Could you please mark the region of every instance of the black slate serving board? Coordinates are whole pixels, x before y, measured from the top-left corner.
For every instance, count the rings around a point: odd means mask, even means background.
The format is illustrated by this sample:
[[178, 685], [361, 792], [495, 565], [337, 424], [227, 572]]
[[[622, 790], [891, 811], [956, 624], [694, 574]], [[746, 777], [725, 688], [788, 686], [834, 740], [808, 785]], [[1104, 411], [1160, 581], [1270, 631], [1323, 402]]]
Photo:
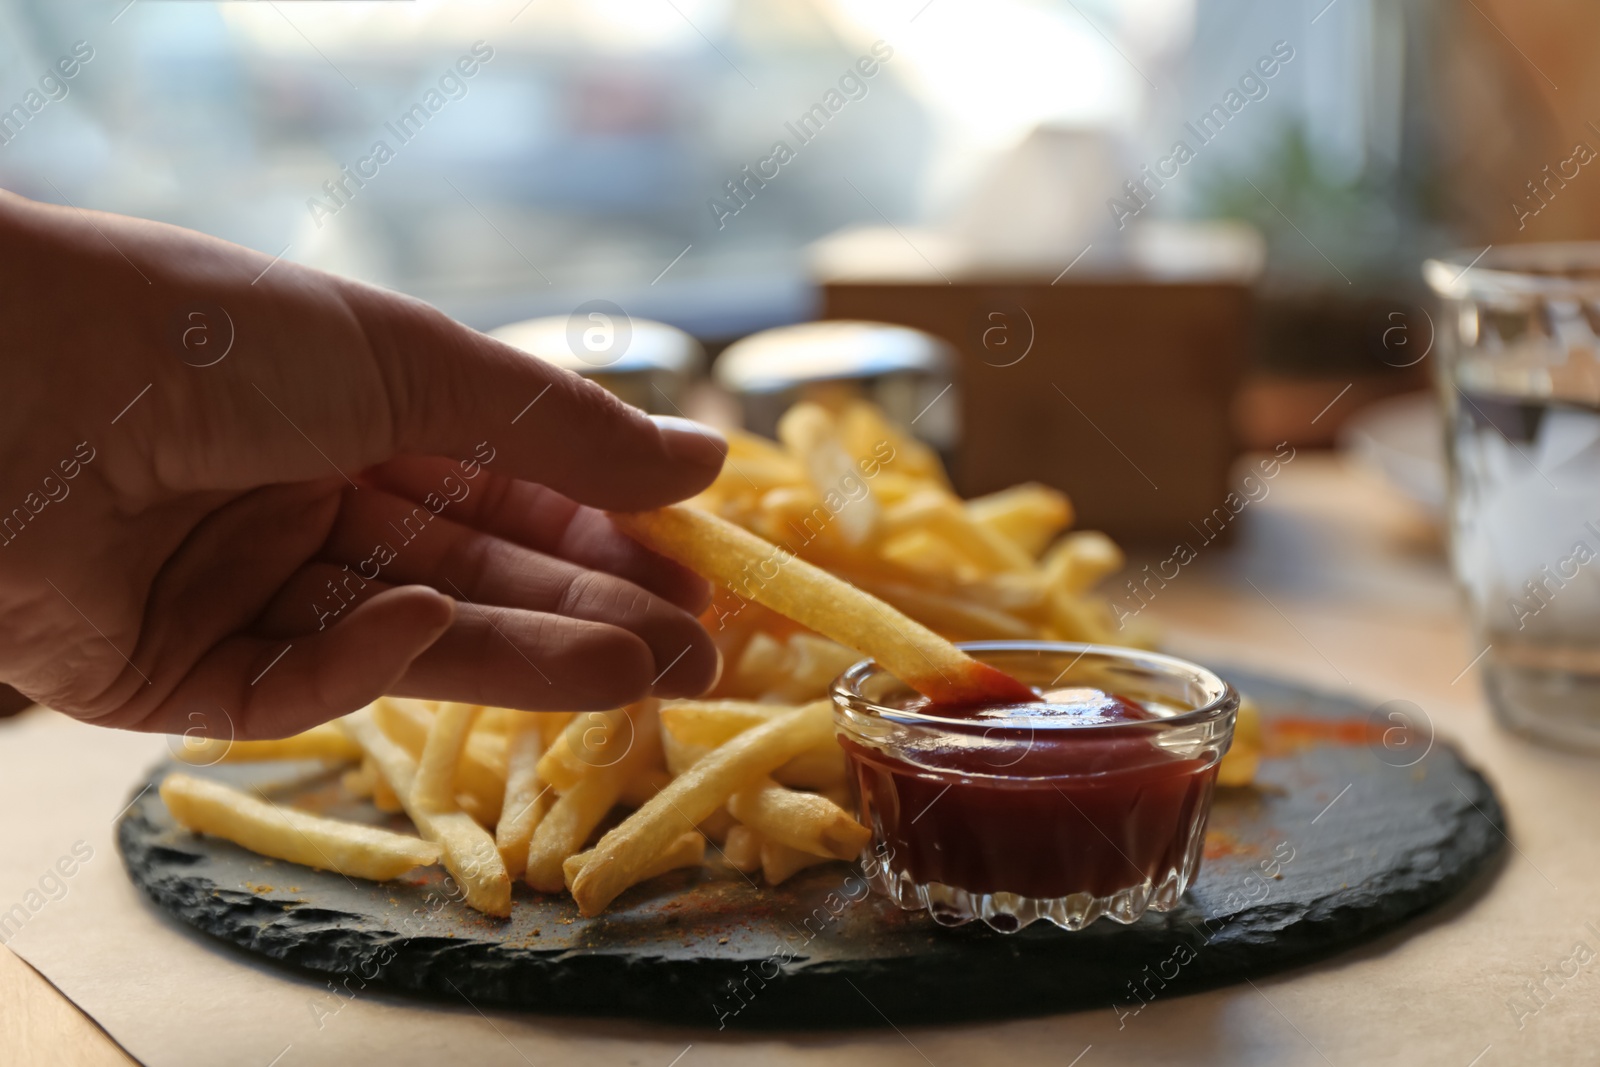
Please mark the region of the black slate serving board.
[[[1255, 789], [1218, 791], [1202, 872], [1180, 909], [1123, 926], [1105, 919], [1071, 934], [1041, 922], [1017, 934], [1002, 935], [977, 924], [951, 930], [864, 892], [858, 871], [843, 863], [811, 869], [777, 888], [755, 887], [734, 871], [679, 872], [629, 891], [602, 917], [583, 920], [567, 898], [545, 898], [519, 886], [513, 917], [504, 923], [471, 912], [437, 870], [400, 882], [371, 884], [262, 858], [223, 841], [197, 837], [175, 826], [152, 789], [136, 801], [119, 824], [119, 842], [129, 876], [162, 908], [201, 930], [263, 956], [330, 976], [354, 990], [373, 984], [439, 997], [563, 1014], [623, 1015], [712, 1028], [870, 1026], [1045, 1013], [1088, 1007], [1135, 1013], [1153, 999], [1232, 982], [1317, 958], [1393, 928], [1462, 889], [1506, 843], [1504, 814], [1490, 784], [1424, 726], [1346, 699], [1234, 670], [1225, 675], [1260, 705], [1275, 752], [1263, 760]], [[218, 766], [205, 771], [335, 815], [404, 828], [404, 821], [338, 798], [335, 776], [299, 764]]]

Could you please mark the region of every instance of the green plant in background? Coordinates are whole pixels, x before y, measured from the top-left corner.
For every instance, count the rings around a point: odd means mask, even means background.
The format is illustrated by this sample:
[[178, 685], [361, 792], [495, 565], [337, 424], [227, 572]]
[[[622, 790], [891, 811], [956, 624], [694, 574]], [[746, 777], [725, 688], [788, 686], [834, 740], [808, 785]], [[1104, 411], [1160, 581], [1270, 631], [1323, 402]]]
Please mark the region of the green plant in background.
[[1322, 161], [1301, 122], [1284, 123], [1265, 152], [1253, 156], [1253, 166], [1216, 170], [1199, 182], [1193, 210], [1202, 217], [1239, 219], [1258, 227], [1267, 242], [1267, 267], [1260, 286], [1254, 363], [1258, 369], [1288, 376], [1399, 375], [1386, 361], [1382, 338], [1393, 314], [1426, 302], [1418, 267], [1423, 258], [1455, 243], [1440, 220], [1439, 197], [1426, 165], [1409, 156], [1398, 166], [1367, 165], [1355, 178], [1336, 177]]
[[1227, 169], [1201, 179], [1194, 210], [1202, 217], [1239, 219], [1257, 226], [1268, 243], [1269, 278], [1296, 288], [1334, 286], [1368, 291], [1400, 284], [1407, 289], [1416, 288], [1416, 262], [1440, 240], [1429, 182], [1404, 168], [1380, 168], [1369, 165], [1357, 176], [1348, 180], [1329, 175], [1300, 121], [1285, 123], [1255, 167]]

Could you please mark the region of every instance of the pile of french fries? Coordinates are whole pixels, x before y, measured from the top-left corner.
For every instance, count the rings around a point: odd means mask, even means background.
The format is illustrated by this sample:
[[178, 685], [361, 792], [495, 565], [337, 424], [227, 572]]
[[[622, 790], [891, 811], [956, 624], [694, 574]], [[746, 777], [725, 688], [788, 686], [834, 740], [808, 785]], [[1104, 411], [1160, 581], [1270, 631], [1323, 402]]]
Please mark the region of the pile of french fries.
[[[834, 405], [802, 401], [778, 422], [778, 443], [740, 431], [729, 433], [729, 456], [716, 482], [690, 504], [728, 520], [851, 582], [951, 640], [1036, 639], [1146, 645], [1154, 640], [1150, 630], [1118, 630], [1107, 602], [1089, 592], [1098, 582], [1123, 567], [1124, 555], [1106, 535], [1091, 530], [1066, 533], [1074, 517], [1069, 499], [1056, 490], [1032, 482], [964, 502], [954, 493], [936, 452], [890, 423], [872, 403], [845, 397]], [[758, 697], [778, 686], [789, 692], [808, 682], [820, 694], [839, 659], [828, 660], [766, 612], [747, 611], [737, 590], [720, 598], [707, 619], [732, 669], [725, 687]], [[787, 657], [774, 645], [784, 642], [794, 645]]]
[[[936, 456], [864, 402], [846, 398], [835, 404], [801, 403], [779, 422], [779, 443], [733, 432], [726, 467], [710, 489], [686, 505], [614, 517], [624, 532], [713, 580], [717, 595], [703, 618], [727, 665], [715, 690], [702, 700], [646, 701], [604, 712], [529, 712], [389, 697], [344, 718], [281, 741], [194, 744], [184, 754], [193, 763], [312, 759], [346, 765], [342, 787], [385, 812], [406, 814], [415, 836], [310, 814], [186, 773], [169, 773], [159, 791], [179, 824], [273, 857], [362, 878], [386, 880], [437, 862], [456, 879], [469, 906], [491, 916], [510, 915], [514, 879], [544, 893], [570, 892], [584, 916], [598, 914], [628, 887], [680, 868], [717, 864], [776, 885], [811, 865], [858, 858], [871, 836], [853, 812], [827, 694], [833, 678], [867, 656], [934, 700], [991, 702], [1034, 699], [1020, 683], [964, 654], [953, 639], [1028, 638], [1130, 643], [1089, 589], [1123, 564], [1119, 549], [1101, 533], [1063, 533], [1073, 515], [1064, 495], [1030, 484], [967, 502], [954, 495]], [[1248, 744], [1231, 753], [1233, 785], [1249, 781], [1255, 758]]]

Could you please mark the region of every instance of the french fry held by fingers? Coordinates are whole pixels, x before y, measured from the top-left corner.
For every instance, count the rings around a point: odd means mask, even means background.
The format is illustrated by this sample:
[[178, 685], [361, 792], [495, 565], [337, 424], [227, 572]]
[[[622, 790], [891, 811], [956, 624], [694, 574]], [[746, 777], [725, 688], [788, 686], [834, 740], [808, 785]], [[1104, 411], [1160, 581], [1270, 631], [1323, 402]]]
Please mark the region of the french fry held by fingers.
[[185, 762], [202, 766], [224, 763], [288, 760], [324, 760], [334, 762], [352, 762], [361, 759], [361, 750], [333, 723], [325, 723], [298, 734], [276, 740], [236, 741], [213, 738], [196, 738], [185, 736], [178, 757]]
[[648, 512], [613, 514], [614, 523], [644, 545], [715, 581], [729, 586], [739, 595], [765, 605], [820, 634], [875, 659], [885, 669], [934, 701], [955, 704], [1035, 702], [1039, 698], [1032, 690], [1000, 670], [972, 658], [939, 635], [850, 584], [719, 517], [680, 504]]
[[746, 732], [707, 755], [602, 838], [570, 886], [582, 914], [590, 916], [601, 912], [618, 894], [639, 880], [654, 859], [667, 845], [708, 817], [739, 789], [776, 769], [799, 753], [833, 738], [832, 706], [825, 700], [792, 710]]
[[[688, 832], [679, 837], [657, 856], [655, 860], [642, 872], [638, 881], [643, 882], [680, 868], [702, 866], [705, 861], [707, 838], [698, 832]], [[580, 853], [569, 857], [562, 863], [565, 880], [569, 885], [587, 861], [589, 853]]]
[[259, 854], [352, 877], [380, 881], [396, 878], [416, 868], [439, 862], [441, 848], [432, 842], [368, 826], [335, 820], [279, 806], [214, 781], [174, 772], [164, 779], [158, 792], [177, 823], [193, 831], [225, 839]]
[[468, 906], [486, 914], [508, 918], [511, 904], [511, 878], [495, 847], [494, 838], [468, 814], [459, 810], [437, 810], [417, 804], [414, 790], [418, 764], [408, 751], [385, 734], [371, 714], [364, 712], [340, 720], [341, 724], [372, 758], [378, 770], [401, 799], [407, 813], [422, 837], [439, 845], [445, 867], [462, 887]]
[[767, 778], [759, 780], [733, 794], [727, 801], [728, 811], [742, 824], [761, 834], [764, 839], [819, 856], [843, 860], [856, 858], [871, 838], [871, 831], [832, 801], [821, 795], [790, 790]]

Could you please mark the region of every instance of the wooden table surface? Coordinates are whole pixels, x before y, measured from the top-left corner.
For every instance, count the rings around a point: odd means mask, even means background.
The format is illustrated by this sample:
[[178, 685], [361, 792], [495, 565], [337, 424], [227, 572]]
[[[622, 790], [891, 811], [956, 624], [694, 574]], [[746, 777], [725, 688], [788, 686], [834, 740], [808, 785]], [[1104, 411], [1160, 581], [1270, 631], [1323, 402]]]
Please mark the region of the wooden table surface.
[[[1371, 478], [1329, 456], [1304, 454], [1283, 469], [1267, 498], [1250, 506], [1239, 520], [1239, 537], [1232, 546], [1207, 546], [1181, 577], [1159, 592], [1147, 612], [1162, 624], [1175, 651], [1254, 665], [1278, 664], [1283, 674], [1339, 690], [1353, 684], [1356, 691], [1379, 702], [1394, 696], [1468, 709], [1438, 727], [1461, 741], [1475, 763], [1491, 763], [1480, 750], [1522, 745], [1496, 732], [1483, 712], [1475, 674], [1467, 669], [1474, 655], [1438, 548], [1437, 534], [1411, 506]], [[0, 948], [0, 1064], [104, 1065], [131, 1062], [112, 1040], [39, 975], [9, 951]], [[1291, 978], [1272, 999], [1285, 1012], [1317, 1010], [1291, 996], [1298, 979]], [[1522, 746], [1510, 758], [1525, 761], [1569, 759]], [[1581, 776], [1581, 766], [1560, 771]], [[1525, 1062], [1514, 1056], [1493, 1062]]]

